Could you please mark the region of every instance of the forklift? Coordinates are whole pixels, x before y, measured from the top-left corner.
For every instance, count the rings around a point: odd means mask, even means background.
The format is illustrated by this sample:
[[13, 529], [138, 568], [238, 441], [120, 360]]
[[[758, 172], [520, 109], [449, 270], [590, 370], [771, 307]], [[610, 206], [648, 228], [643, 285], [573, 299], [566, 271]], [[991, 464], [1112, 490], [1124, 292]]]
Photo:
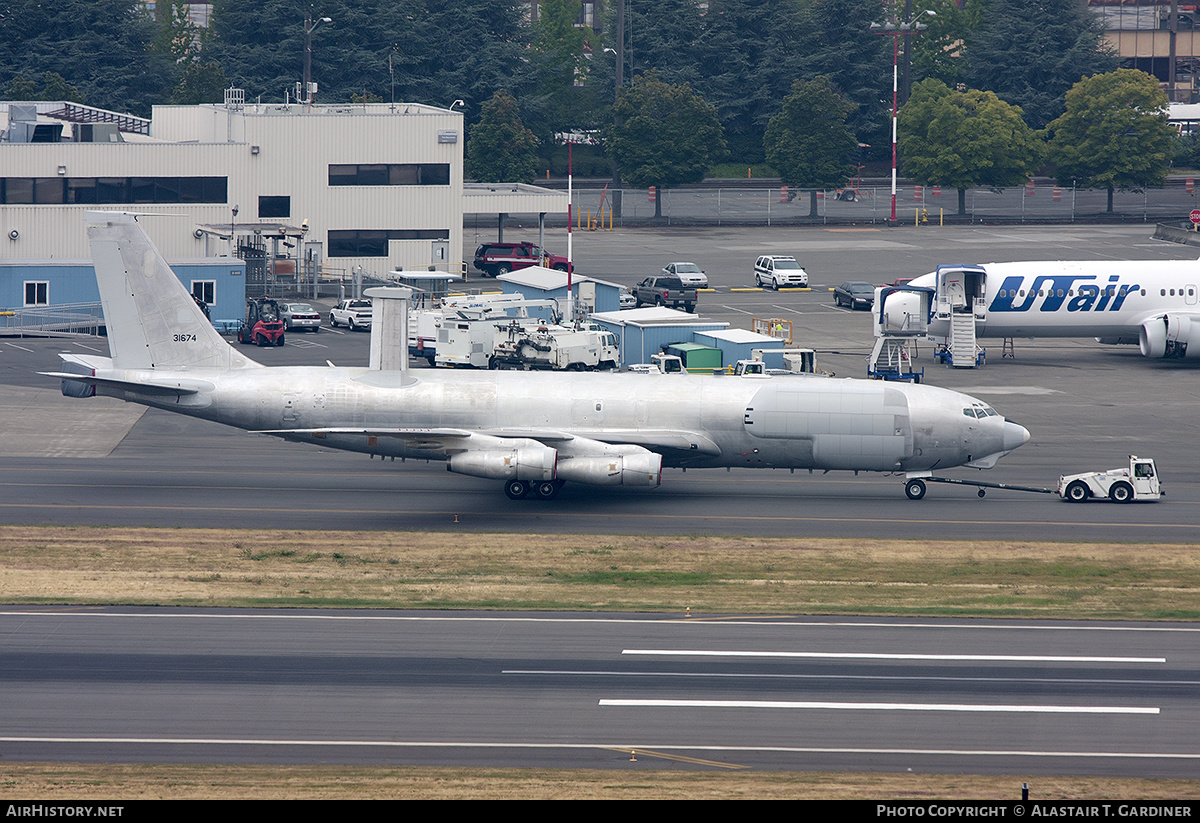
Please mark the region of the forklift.
[[274, 345], [283, 347], [285, 340], [285, 327], [277, 301], [268, 297], [247, 298], [245, 316], [238, 332], [238, 341], [245, 344], [254, 343], [260, 346]]

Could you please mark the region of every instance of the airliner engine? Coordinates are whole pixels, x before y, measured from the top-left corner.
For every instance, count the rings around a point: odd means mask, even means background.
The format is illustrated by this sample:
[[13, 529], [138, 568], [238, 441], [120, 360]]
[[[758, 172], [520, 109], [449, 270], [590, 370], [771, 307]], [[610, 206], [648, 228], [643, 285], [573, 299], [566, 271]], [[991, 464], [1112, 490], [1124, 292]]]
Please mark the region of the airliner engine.
[[1166, 314], [1151, 319], [1142, 324], [1139, 335], [1139, 348], [1143, 356], [1153, 358], [1200, 358], [1200, 345], [1191, 348], [1189, 353], [1189, 339], [1193, 330], [1200, 338], [1200, 328], [1193, 326], [1191, 317], [1174, 314]]
[[472, 450], [448, 455], [447, 471], [491, 479], [515, 479], [539, 482], [553, 480], [556, 476], [557, 453], [555, 449], [538, 444], [509, 449]]
[[562, 460], [558, 467], [558, 479], [575, 481], [593, 485], [657, 486], [661, 484], [662, 456], [646, 449], [630, 453], [620, 453], [604, 456], [576, 457]]

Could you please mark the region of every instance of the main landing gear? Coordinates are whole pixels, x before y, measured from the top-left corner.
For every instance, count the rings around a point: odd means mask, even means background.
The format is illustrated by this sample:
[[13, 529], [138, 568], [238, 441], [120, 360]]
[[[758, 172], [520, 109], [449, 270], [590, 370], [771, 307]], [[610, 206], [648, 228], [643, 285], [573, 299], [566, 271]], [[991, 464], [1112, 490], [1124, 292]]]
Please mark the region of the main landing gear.
[[556, 480], [533, 483], [521, 480], [510, 480], [505, 483], [504, 490], [507, 497], [513, 500], [519, 500], [531, 495], [540, 500], [553, 500], [564, 485], [564, 481]]

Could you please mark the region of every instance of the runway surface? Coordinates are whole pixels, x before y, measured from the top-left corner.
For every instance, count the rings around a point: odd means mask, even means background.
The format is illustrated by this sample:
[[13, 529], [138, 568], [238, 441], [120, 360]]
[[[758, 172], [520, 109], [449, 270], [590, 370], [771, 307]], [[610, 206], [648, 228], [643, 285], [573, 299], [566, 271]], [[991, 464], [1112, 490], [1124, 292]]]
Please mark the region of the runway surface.
[[1192, 777], [1200, 759], [1196, 626], [778, 618], [702, 620], [632, 615], [200, 611], [139, 609], [59, 610], [11, 607], [0, 612], [0, 748], [6, 760], [44, 760], [492, 765], [553, 767], [856, 770]]
[[[0, 613], [0, 754], [10, 760], [415, 763], [657, 768], [918, 769], [942, 772], [1194, 776], [1197, 763], [1197, 628], [1188, 625], [1056, 624], [771, 619], [694, 621], [642, 616], [71, 610], [12, 607]], [[69, 400], [37, 372], [57, 369], [57, 352], [104, 353], [104, 340], [0, 340], [0, 524], [34, 524], [672, 534], [1195, 543], [1200, 532], [1200, 439], [1195, 438], [1198, 366], [1144, 360], [1132, 349], [1100, 346], [1089, 340], [1016, 341], [1016, 359], [1001, 359], [995, 340], [982, 370], [949, 370], [922, 358], [927, 382], [974, 394], [1031, 431], [1034, 439], [988, 472], [957, 469], [953, 477], [1052, 487], [1061, 473], [1119, 467], [1131, 453], [1156, 458], [1168, 497], [1157, 504], [1069, 504], [1047, 495], [935, 485], [919, 503], [904, 498], [901, 477], [773, 471], [668, 471], [658, 491], [566, 487], [555, 502], [509, 501], [495, 482], [448, 474], [441, 463], [382, 461], [286, 443], [107, 399]], [[631, 284], [673, 259], [700, 259], [718, 291], [704, 295], [700, 312], [747, 328], [750, 317], [785, 316], [796, 324], [798, 344], [817, 348], [819, 365], [842, 376], [863, 377], [872, 339], [867, 314], [835, 309], [826, 289], [846, 279], [886, 280], [931, 270], [936, 263], [1017, 259], [1194, 257], [1190, 250], [1148, 240], [1149, 227], [1117, 226], [994, 230], [633, 232], [579, 237], [575, 248], [591, 274]], [[325, 332], [252, 354], [270, 365], [366, 362], [367, 336]], [[757, 253], [797, 253], [819, 288], [799, 294], [731, 291], [750, 282], [749, 263]]]

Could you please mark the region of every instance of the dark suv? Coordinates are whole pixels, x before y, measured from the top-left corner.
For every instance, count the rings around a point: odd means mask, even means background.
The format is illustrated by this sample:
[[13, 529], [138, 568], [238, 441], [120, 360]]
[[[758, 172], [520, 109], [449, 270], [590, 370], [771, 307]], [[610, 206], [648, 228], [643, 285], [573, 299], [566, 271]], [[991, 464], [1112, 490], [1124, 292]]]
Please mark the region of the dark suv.
[[566, 272], [569, 264], [566, 258], [554, 255], [529, 242], [503, 243], [497, 242], [483, 244], [475, 252], [474, 266], [481, 272], [494, 277], [516, 270], [542, 264], [543, 258], [547, 267]]

